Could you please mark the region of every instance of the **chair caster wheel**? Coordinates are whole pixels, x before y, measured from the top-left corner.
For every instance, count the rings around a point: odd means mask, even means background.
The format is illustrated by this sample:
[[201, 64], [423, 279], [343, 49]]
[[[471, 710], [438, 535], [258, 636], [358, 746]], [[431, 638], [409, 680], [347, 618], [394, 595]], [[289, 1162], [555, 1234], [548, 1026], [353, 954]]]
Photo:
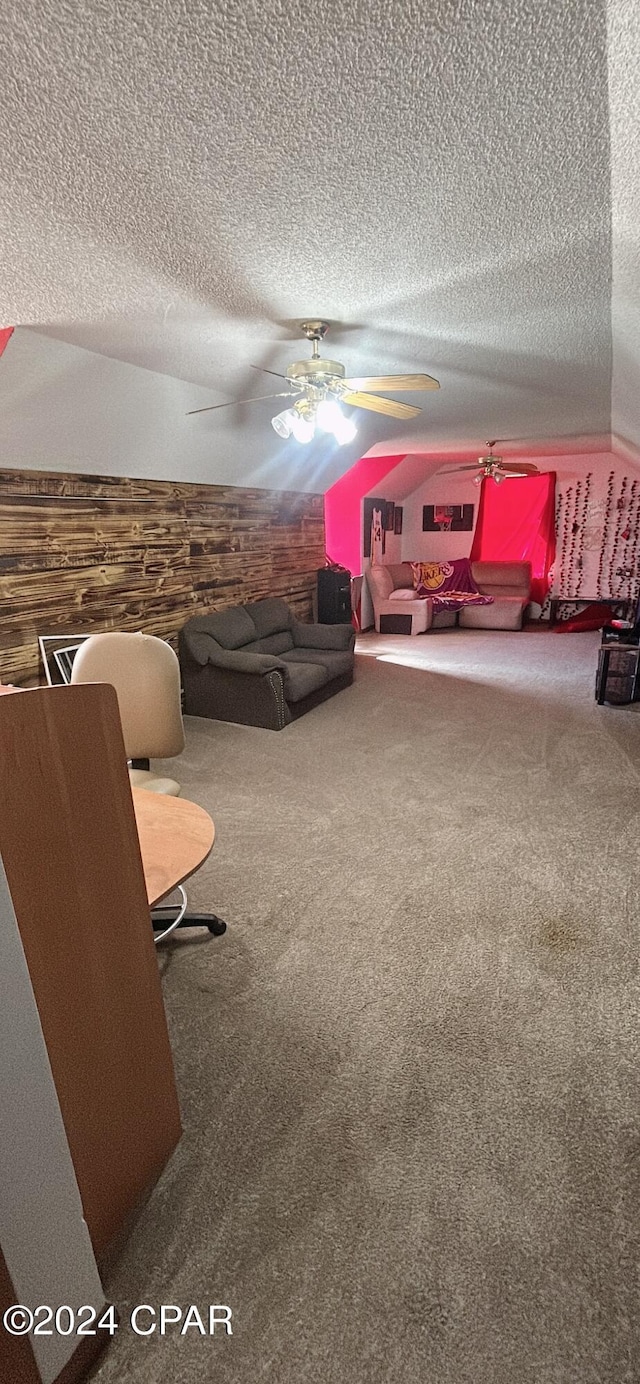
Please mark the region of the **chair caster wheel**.
[[208, 930], [211, 935], [218, 936], [223, 935], [226, 931], [227, 926], [225, 922], [218, 918], [216, 918], [207, 924]]

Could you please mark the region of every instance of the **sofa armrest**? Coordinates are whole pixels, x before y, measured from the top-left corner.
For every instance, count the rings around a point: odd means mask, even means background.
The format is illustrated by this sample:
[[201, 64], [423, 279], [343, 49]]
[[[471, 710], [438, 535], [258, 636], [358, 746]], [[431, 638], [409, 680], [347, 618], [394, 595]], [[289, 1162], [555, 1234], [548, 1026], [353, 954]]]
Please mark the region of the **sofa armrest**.
[[321, 649], [339, 651], [353, 648], [355, 641], [355, 630], [351, 624], [309, 624], [299, 621], [293, 616], [291, 627], [291, 631], [295, 646], [313, 649]]
[[208, 665], [229, 670], [255, 675], [265, 674], [276, 669], [282, 672], [285, 669], [281, 659], [272, 654], [261, 654], [240, 648], [233, 650], [227, 649], [205, 630], [193, 628], [197, 621], [193, 621], [179, 632], [178, 645], [181, 666], [195, 665], [203, 669]]
[[260, 676], [275, 670], [280, 671], [284, 676], [286, 672], [286, 666], [280, 658], [274, 655], [251, 652], [243, 652], [242, 649], [236, 650], [226, 650], [219, 646], [214, 650], [210, 650], [207, 662], [212, 666], [230, 671], [256, 676]]
[[402, 616], [411, 618], [411, 633], [415, 634], [427, 631], [431, 628], [433, 621], [433, 600], [429, 597], [407, 600], [399, 599], [393, 600], [387, 599], [376, 602], [374, 609], [375, 615], [375, 628], [380, 633], [380, 618], [387, 616]]
[[284, 696], [282, 671], [276, 668], [261, 675], [213, 665], [209, 663], [201, 667], [193, 662], [182, 667], [186, 714], [278, 730], [283, 728], [292, 718]]
[[433, 614], [433, 599], [429, 597], [417, 597], [411, 600], [395, 599], [388, 599], [378, 602], [378, 610], [383, 613], [394, 614], [406, 614], [411, 615], [418, 610], [425, 610], [430, 624]]

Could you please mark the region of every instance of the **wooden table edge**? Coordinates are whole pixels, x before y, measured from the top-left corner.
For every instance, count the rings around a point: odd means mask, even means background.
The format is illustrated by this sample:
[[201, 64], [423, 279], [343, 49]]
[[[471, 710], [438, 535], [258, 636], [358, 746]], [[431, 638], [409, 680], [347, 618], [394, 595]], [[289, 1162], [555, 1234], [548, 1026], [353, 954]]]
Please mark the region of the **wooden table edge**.
[[131, 788], [149, 907], [155, 906], [194, 873], [206, 860], [210, 854], [215, 840], [215, 826], [211, 817], [203, 808], [189, 800], [151, 792], [141, 788]]

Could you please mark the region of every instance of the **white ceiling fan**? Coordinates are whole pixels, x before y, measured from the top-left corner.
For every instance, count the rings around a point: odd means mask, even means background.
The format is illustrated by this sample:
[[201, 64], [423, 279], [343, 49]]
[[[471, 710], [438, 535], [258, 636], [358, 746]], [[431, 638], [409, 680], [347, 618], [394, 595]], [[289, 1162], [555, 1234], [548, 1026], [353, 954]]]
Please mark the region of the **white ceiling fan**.
[[190, 411], [194, 414], [270, 398], [289, 398], [296, 401], [272, 419], [272, 425], [280, 437], [287, 438], [292, 435], [300, 442], [310, 442], [317, 429], [332, 432], [339, 444], [352, 441], [357, 431], [354, 422], [342, 413], [340, 403], [403, 420], [417, 416], [422, 411], [418, 406], [378, 396], [381, 391], [401, 392], [439, 389], [439, 382], [427, 374], [412, 374], [362, 377], [347, 377], [342, 363], [321, 357], [319, 347], [330, 326], [323, 320], [312, 320], [301, 323], [301, 331], [312, 344], [312, 358], [294, 362], [288, 366], [285, 374], [269, 370], [262, 371], [285, 381], [289, 388], [274, 394], [230, 402]]
[[489, 450], [488, 454], [479, 457], [476, 463], [466, 464], [449, 468], [440, 474], [450, 474], [454, 472], [476, 470], [477, 474], [474, 478], [474, 483], [480, 485], [485, 477], [492, 479], [499, 485], [504, 479], [523, 477], [540, 474], [535, 464], [516, 460], [506, 461], [501, 457], [493, 454], [492, 448], [496, 445], [496, 439], [485, 443]]

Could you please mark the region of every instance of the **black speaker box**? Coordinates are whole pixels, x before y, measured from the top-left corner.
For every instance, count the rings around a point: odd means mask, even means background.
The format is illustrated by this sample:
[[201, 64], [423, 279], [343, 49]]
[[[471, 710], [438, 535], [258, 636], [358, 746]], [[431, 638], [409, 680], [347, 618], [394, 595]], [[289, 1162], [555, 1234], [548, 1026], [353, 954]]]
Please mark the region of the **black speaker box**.
[[327, 624], [342, 623], [350, 623], [352, 615], [351, 606], [351, 574], [347, 569], [336, 570], [327, 568], [319, 570], [317, 574], [317, 590], [318, 622]]

